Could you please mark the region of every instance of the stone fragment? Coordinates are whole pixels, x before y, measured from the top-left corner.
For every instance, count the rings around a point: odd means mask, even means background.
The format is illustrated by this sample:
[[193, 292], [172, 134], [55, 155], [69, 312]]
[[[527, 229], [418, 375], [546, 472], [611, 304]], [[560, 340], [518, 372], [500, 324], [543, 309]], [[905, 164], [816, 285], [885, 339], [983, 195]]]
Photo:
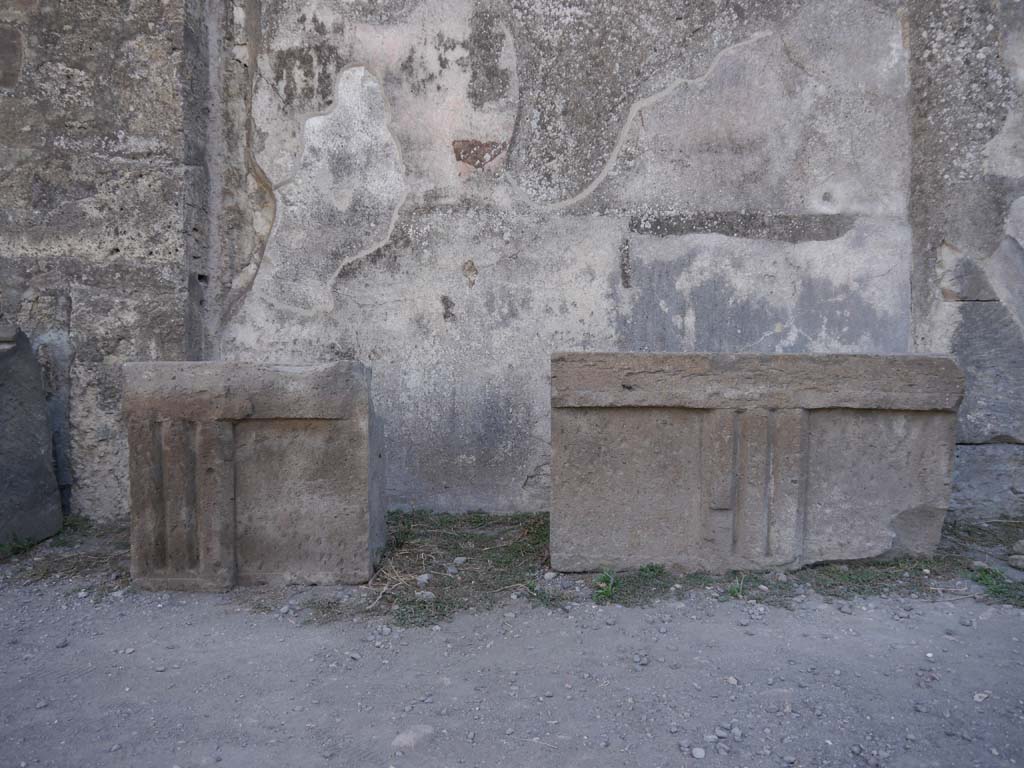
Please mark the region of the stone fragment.
[[1020, 539], [1013, 544], [1011, 548], [1011, 552], [1016, 555], [1024, 555], [1024, 539]]
[[306, 366], [184, 362], [180, 363], [137, 363], [125, 365], [125, 406], [129, 433], [132, 522], [132, 576], [140, 586], [156, 589], [226, 589], [236, 584], [289, 583], [362, 583], [368, 579], [384, 541], [380, 439], [369, 398], [369, 372], [356, 362]]
[[393, 749], [404, 751], [408, 751], [415, 748], [431, 738], [434, 733], [434, 727], [423, 724], [418, 724], [410, 727], [401, 732], [392, 740], [391, 745]]
[[1024, 555], [1013, 555], [1008, 558], [1008, 563], [1014, 568], [1020, 570], [1024, 570]]
[[27, 336], [11, 326], [0, 326], [0, 546], [34, 543], [56, 534], [62, 526], [60, 496], [55, 476], [51, 435], [40, 368], [34, 356]]
[[942, 357], [699, 355], [656, 355], [568, 353], [552, 357], [552, 466], [551, 563], [557, 571], [637, 567], [652, 562], [710, 571], [756, 568], [796, 568], [811, 562], [865, 558], [898, 553], [926, 554], [937, 545], [949, 501], [956, 410], [963, 393], [963, 377], [953, 361]]

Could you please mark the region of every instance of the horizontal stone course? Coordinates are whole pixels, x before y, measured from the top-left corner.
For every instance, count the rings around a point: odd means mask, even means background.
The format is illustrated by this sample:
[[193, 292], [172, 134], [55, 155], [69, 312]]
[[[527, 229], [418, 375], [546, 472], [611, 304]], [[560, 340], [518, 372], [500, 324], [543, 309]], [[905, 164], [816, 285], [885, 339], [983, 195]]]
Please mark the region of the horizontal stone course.
[[144, 418], [188, 418], [196, 421], [258, 419], [342, 419], [350, 417], [354, 411], [368, 408], [367, 370], [358, 363], [342, 363], [303, 366], [250, 363], [156, 362], [126, 364], [124, 409], [129, 416]]
[[552, 357], [552, 484], [551, 555], [554, 568], [569, 571], [635, 567], [653, 562], [709, 571], [748, 568], [794, 568], [816, 561], [866, 558], [900, 552], [924, 554], [936, 547], [949, 501], [956, 412], [964, 381], [954, 362], [940, 357], [569, 354]]
[[551, 407], [679, 407], [700, 409], [721, 408], [843, 408], [899, 410], [956, 411], [963, 394], [963, 376], [953, 359], [940, 356], [689, 354], [679, 355], [612, 353], [559, 353], [552, 356]]

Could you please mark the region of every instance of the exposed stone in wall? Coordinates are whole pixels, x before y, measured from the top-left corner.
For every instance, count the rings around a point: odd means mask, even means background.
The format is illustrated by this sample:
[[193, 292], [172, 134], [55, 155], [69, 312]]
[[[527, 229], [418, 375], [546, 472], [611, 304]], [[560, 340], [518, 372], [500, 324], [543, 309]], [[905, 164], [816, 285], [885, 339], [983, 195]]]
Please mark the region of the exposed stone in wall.
[[909, 19], [912, 55], [914, 168], [910, 209], [914, 232], [913, 296], [916, 349], [955, 353], [968, 377], [967, 395], [960, 411], [958, 438], [963, 444], [958, 452], [954, 514], [966, 517], [1001, 517], [1022, 514], [1011, 488], [1018, 485], [1014, 444], [1024, 443], [1024, 390], [1021, 385], [1024, 356], [1024, 329], [1020, 297], [1024, 294], [1024, 256], [1020, 251], [1020, 209], [1024, 186], [1024, 148], [1020, 142], [1024, 99], [1024, 7], [1014, 1], [953, 3], [945, 1], [911, 3]]
[[546, 2], [511, 2], [521, 87], [520, 107], [513, 138], [510, 165], [518, 187], [533, 200], [552, 204], [576, 198], [615, 160], [620, 138], [635, 117], [634, 105], [657, 97], [680, 82], [701, 78], [723, 51], [749, 40], [789, 16], [800, 6], [800, 2], [762, 2], [758, 0], [731, 3], [727, 8], [710, 1], [682, 4], [643, 0], [628, 3]]
[[[25, 329], [45, 370], [59, 481], [72, 510], [96, 517], [124, 517], [127, 508], [125, 440], [120, 411], [120, 362], [127, 359], [174, 358], [183, 355], [185, 310], [183, 192], [191, 178], [185, 163], [182, 114], [183, 51], [181, 2], [141, 2], [126, 8], [106, 2], [45, 3], [20, 1], [0, 6], [0, 27], [21, 40], [19, 72], [0, 83], [0, 284], [0, 315]], [[7, 72], [10, 50], [0, 43], [4, 58], [0, 68]]]
[[952, 504], [953, 517], [963, 520], [982, 521], [986, 520], [1024, 518], [1024, 446], [1015, 444], [998, 444], [968, 445], [958, 445], [956, 456]]

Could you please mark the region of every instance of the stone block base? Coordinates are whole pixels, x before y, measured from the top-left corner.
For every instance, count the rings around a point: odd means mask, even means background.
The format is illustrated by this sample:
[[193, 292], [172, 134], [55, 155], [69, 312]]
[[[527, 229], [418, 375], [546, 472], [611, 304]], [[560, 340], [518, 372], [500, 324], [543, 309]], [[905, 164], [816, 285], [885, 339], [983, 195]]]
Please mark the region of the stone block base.
[[152, 589], [224, 590], [238, 584], [287, 583], [362, 583], [369, 579], [385, 538], [380, 447], [369, 395], [369, 371], [357, 363], [310, 366], [280, 366], [237, 363], [183, 362], [179, 363], [138, 363], [125, 365], [125, 407], [129, 425], [132, 575], [137, 584]]
[[964, 390], [962, 376], [951, 359], [928, 357], [580, 354], [554, 355], [552, 362], [552, 473], [551, 560], [556, 570], [573, 571], [636, 567], [653, 562], [701, 571], [797, 567], [819, 561], [867, 558], [897, 553], [924, 554], [935, 550], [949, 503], [956, 411]]

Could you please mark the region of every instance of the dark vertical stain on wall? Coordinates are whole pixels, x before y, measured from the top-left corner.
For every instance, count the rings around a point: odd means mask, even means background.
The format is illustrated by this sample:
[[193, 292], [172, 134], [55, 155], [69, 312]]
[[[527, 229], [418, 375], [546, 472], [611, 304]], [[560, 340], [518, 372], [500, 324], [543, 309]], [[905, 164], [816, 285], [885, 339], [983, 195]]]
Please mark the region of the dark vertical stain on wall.
[[632, 265], [630, 259], [630, 242], [628, 238], [623, 238], [620, 244], [619, 250], [620, 272], [621, 287], [629, 289], [632, 285]]
[[10, 26], [0, 25], [0, 88], [13, 89], [17, 84], [20, 78], [23, 55], [23, 39], [20, 31]]

